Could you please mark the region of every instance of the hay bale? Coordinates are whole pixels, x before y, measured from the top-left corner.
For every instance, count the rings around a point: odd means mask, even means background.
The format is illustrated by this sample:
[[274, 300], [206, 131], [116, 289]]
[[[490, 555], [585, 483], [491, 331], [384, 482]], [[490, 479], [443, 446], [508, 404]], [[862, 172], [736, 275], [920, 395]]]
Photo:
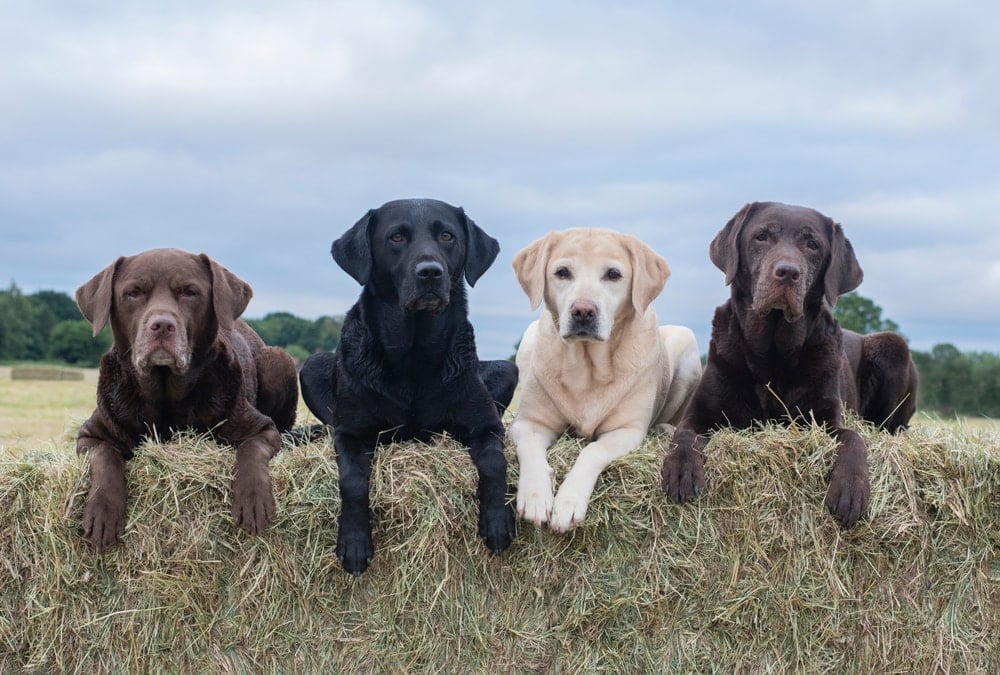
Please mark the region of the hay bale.
[[[1000, 671], [1000, 450], [996, 434], [919, 429], [899, 438], [861, 428], [872, 449], [873, 502], [870, 519], [845, 533], [821, 507], [833, 445], [818, 428], [766, 428], [751, 432], [720, 432], [708, 447], [708, 493], [684, 508], [668, 503], [659, 489], [659, 463], [666, 445], [653, 436], [641, 450], [610, 467], [597, 486], [585, 526], [566, 536], [524, 524], [507, 554], [495, 559], [476, 537], [475, 472], [466, 452], [452, 441], [381, 448], [373, 468], [372, 493], [377, 553], [370, 569], [358, 580], [344, 573], [336, 559], [337, 471], [328, 447], [317, 443], [282, 452], [272, 463], [279, 517], [260, 538], [233, 529], [228, 511], [232, 452], [194, 435], [142, 447], [129, 465], [129, 514], [123, 546], [99, 556], [80, 538], [79, 521], [88, 482], [86, 464], [67, 449], [0, 464], [0, 506], [6, 525], [0, 534], [0, 671], [290, 671], [294, 670], [522, 672], [802, 671]], [[579, 445], [566, 439], [551, 453], [558, 477], [566, 473]]]
[[80, 381], [84, 380], [84, 372], [80, 369], [41, 365], [33, 365], [29, 366], [18, 366], [12, 367], [10, 376], [12, 380], [40, 380], [63, 381]]

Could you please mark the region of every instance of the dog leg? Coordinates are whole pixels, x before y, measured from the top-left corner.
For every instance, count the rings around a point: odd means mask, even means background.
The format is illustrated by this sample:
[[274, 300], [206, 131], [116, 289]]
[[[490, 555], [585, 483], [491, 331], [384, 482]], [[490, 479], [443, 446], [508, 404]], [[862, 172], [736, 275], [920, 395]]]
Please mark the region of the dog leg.
[[275, 347], [264, 347], [255, 357], [257, 380], [257, 399], [255, 407], [274, 421], [277, 430], [282, 433], [290, 430], [294, 426], [298, 395], [298, 380], [294, 360], [282, 349]]
[[353, 436], [334, 431], [334, 443], [339, 474], [339, 482], [341, 501], [341, 512], [338, 520], [337, 555], [345, 571], [357, 576], [367, 569], [374, 554], [371, 530], [371, 516], [369, 496], [370, 478], [374, 447]]
[[560, 433], [534, 423], [516, 418], [509, 431], [510, 436], [515, 443], [519, 466], [519, 476], [516, 503], [519, 516], [539, 526], [548, 521], [551, 514], [553, 502], [553, 492], [552, 485], [553, 471], [547, 461], [547, 450]]
[[280, 439], [275, 428], [239, 443], [236, 452], [236, 458], [234, 475], [232, 483], [233, 496], [232, 513], [234, 524], [254, 534], [260, 534], [274, 518], [276, 510], [269, 467], [269, 461], [280, 445]]
[[500, 438], [491, 432], [482, 436], [464, 441], [468, 444], [471, 458], [478, 471], [479, 477], [477, 493], [480, 511], [479, 522], [479, 534], [483, 539], [487, 547], [498, 556], [512, 543], [515, 530], [513, 510], [507, 502], [507, 464]]
[[611, 462], [636, 449], [645, 437], [645, 429], [623, 428], [604, 433], [595, 441], [587, 445], [581, 452], [573, 467], [566, 476], [555, 498], [549, 523], [552, 529], [559, 532], [565, 532], [576, 527], [583, 522], [587, 511], [589, 500], [599, 476]]
[[91, 483], [83, 516], [83, 524], [84, 534], [88, 541], [100, 551], [113, 546], [119, 542], [124, 530], [126, 494], [126, 486], [124, 460], [119, 452], [107, 443], [98, 443], [89, 447], [89, 459]]
[[511, 401], [518, 382], [518, 368], [513, 362], [503, 360], [479, 361], [479, 374], [497, 408], [498, 412], [502, 418]]
[[299, 375], [301, 386], [302, 397], [308, 408], [322, 423], [332, 426], [335, 403], [336, 375], [336, 355], [331, 352], [319, 352], [308, 357], [302, 367]]
[[691, 500], [698, 496], [705, 486], [704, 471], [704, 456], [702, 451], [707, 444], [707, 437], [696, 433], [691, 429], [683, 426], [675, 431], [673, 438], [674, 444], [664, 458], [661, 471], [661, 485], [668, 496], [679, 503]]
[[838, 453], [831, 473], [829, 486], [824, 504], [844, 528], [850, 528], [860, 519], [867, 509], [870, 497], [870, 484], [868, 472], [867, 453], [864, 442], [858, 434], [851, 429], [837, 428], [832, 434], [838, 441]]

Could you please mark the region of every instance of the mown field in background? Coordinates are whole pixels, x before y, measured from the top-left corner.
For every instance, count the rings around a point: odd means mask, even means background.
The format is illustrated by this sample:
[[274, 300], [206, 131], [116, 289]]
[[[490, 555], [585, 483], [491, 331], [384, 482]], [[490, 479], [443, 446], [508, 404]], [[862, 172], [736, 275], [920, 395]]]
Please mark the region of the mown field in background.
[[[474, 470], [465, 451], [449, 440], [384, 448], [375, 458], [372, 486], [376, 556], [369, 571], [358, 580], [344, 573], [336, 558], [337, 470], [326, 442], [285, 449], [272, 463], [279, 517], [260, 538], [233, 529], [228, 510], [233, 453], [203, 438], [184, 434], [169, 444], [145, 444], [129, 464], [129, 509], [123, 546], [99, 556], [80, 537], [79, 521], [89, 481], [85, 459], [73, 455], [75, 425], [93, 406], [93, 384], [53, 382], [46, 386], [0, 380], [1, 414], [31, 429], [55, 429], [51, 437], [18, 436], [0, 457], [0, 552], [0, 672], [284, 672], [340, 669], [359, 672], [1000, 672], [1000, 430], [994, 422], [941, 422], [924, 418], [907, 434], [894, 438], [858, 424], [870, 447], [873, 499], [869, 518], [845, 533], [821, 507], [833, 446], [822, 430], [804, 426], [719, 433], [707, 449], [709, 491], [683, 508], [666, 502], [657, 482], [665, 442], [654, 435], [634, 454], [612, 465], [599, 482], [585, 524], [566, 536], [521, 524], [516, 541], [501, 559], [491, 556], [475, 535]], [[565, 475], [580, 445], [564, 439], [550, 453], [558, 479]], [[511, 482], [516, 484], [517, 464], [509, 451]]]

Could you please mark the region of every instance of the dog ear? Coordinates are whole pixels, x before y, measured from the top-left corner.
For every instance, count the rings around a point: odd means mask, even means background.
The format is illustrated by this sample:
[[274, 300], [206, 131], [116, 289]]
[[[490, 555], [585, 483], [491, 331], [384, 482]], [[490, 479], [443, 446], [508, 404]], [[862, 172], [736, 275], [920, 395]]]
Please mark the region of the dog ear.
[[360, 284], [365, 285], [369, 280], [372, 268], [372, 255], [370, 239], [370, 230], [376, 222], [377, 213], [375, 209], [371, 209], [346, 232], [333, 243], [331, 250], [331, 255], [337, 264]]
[[108, 322], [111, 310], [114, 277], [120, 265], [126, 259], [120, 256], [116, 261], [104, 269], [83, 285], [77, 289], [75, 296], [77, 305], [85, 319], [93, 326], [93, 336], [97, 336]]
[[654, 251], [649, 246], [632, 236], [627, 236], [626, 240], [633, 269], [632, 292], [632, 303], [637, 312], [644, 313], [651, 303], [662, 291], [666, 281], [670, 275], [670, 269], [665, 259]]
[[465, 276], [470, 286], [474, 286], [476, 282], [492, 264], [499, 253], [500, 247], [498, 242], [475, 224], [473, 220], [467, 216], [462, 208], [458, 206], [457, 211], [465, 227], [467, 245], [465, 267]]
[[213, 307], [219, 327], [224, 329], [231, 330], [234, 322], [245, 310], [253, 294], [251, 286], [207, 255], [203, 253], [199, 256], [210, 271], [212, 279], [212, 293]]
[[746, 221], [758, 205], [758, 201], [747, 204], [729, 220], [725, 226], [717, 234], [710, 245], [710, 259], [717, 267], [725, 273], [725, 285], [731, 284], [737, 273], [739, 266], [739, 235]]
[[855, 289], [860, 285], [863, 279], [863, 271], [860, 266], [850, 241], [846, 238], [840, 225], [828, 218], [832, 233], [830, 257], [824, 279], [824, 290], [825, 296], [830, 306], [835, 306], [839, 296]]
[[514, 257], [512, 264], [517, 280], [528, 297], [533, 310], [538, 308], [543, 300], [547, 267], [554, 233], [550, 232], [521, 250]]

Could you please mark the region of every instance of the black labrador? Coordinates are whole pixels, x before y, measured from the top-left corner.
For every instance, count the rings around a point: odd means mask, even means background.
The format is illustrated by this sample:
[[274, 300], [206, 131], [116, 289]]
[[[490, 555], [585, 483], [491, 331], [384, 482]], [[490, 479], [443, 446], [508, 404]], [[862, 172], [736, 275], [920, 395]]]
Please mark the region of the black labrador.
[[517, 383], [517, 367], [509, 361], [479, 361], [468, 314], [465, 280], [472, 286], [495, 260], [500, 246], [458, 208], [434, 199], [393, 200], [369, 212], [332, 245], [333, 260], [363, 286], [360, 298], [346, 316], [337, 352], [311, 355], [300, 371], [303, 399], [315, 416], [333, 427], [342, 503], [336, 552], [345, 570], [358, 576], [367, 568], [373, 555], [369, 502], [369, 484], [374, 447], [382, 443], [412, 439], [425, 440], [444, 430], [470, 449], [471, 457], [478, 471], [479, 533], [493, 553], [501, 554], [512, 541], [515, 527], [512, 506], [508, 504], [504, 434], [500, 414], [510, 402]]
[[694, 498], [704, 487], [702, 450], [712, 429], [722, 427], [747, 428], [757, 421], [787, 421], [789, 415], [808, 420], [812, 415], [838, 441], [838, 450], [824, 504], [844, 527], [851, 527], [866, 511], [870, 495], [866, 446], [860, 435], [842, 425], [842, 405], [893, 434], [907, 426], [916, 406], [917, 374], [905, 341], [897, 333], [883, 332], [863, 336], [840, 327], [830, 311], [840, 295], [859, 287], [863, 276], [852, 246], [837, 223], [813, 209], [768, 202], [746, 204], [717, 235], [710, 246], [711, 261], [724, 272], [731, 289], [731, 299], [715, 311], [706, 369], [662, 466], [662, 487], [678, 503]]

